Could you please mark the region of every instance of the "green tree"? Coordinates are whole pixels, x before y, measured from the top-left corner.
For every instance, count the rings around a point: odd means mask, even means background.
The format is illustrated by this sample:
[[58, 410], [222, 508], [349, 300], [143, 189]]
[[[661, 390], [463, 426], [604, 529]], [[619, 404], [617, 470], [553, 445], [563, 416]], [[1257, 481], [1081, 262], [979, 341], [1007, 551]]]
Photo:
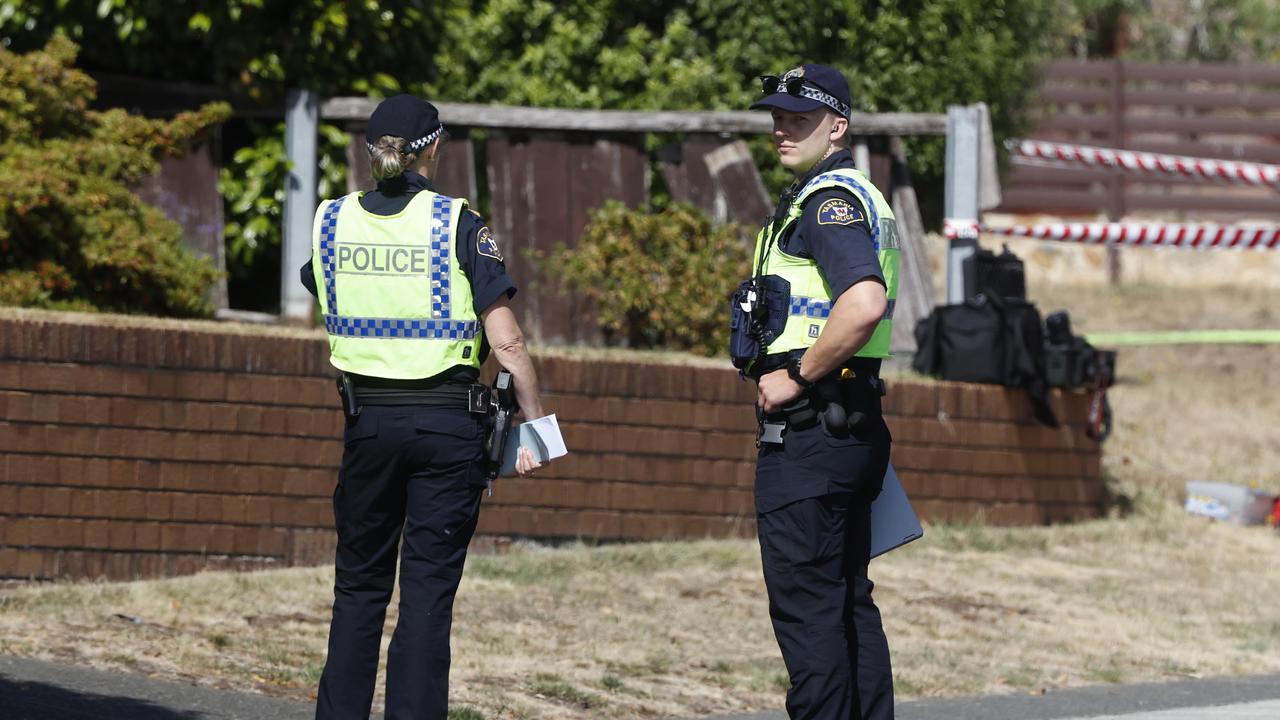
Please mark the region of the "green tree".
[[[856, 110], [942, 112], [948, 104], [986, 101], [991, 107], [997, 140], [1023, 131], [1020, 120], [1042, 58], [1061, 49], [1065, 0], [663, 0], [643, 4], [618, 0], [455, 0], [406, 2], [322, 0], [193, 0], [179, 4], [155, 0], [0, 0], [0, 36], [16, 48], [40, 43], [59, 27], [85, 43], [85, 64], [89, 69], [213, 83], [240, 97], [277, 101], [289, 86], [307, 87], [324, 95], [416, 92], [438, 100], [554, 107], [672, 110], [689, 109], [745, 109], [759, 92], [755, 77], [810, 61], [837, 66], [849, 77]], [[279, 144], [265, 135], [239, 141], [255, 149], [230, 158], [223, 186], [228, 206], [230, 257], [257, 262], [262, 255], [240, 251], [274, 244], [262, 220], [280, 212], [270, 185], [280, 173]], [[912, 167], [923, 205], [940, 204], [944, 143], [935, 138], [910, 141]], [[751, 142], [772, 191], [790, 179], [771, 157], [766, 137]]]
[[416, 0], [396, 2], [325, 0], [191, 0], [180, 3], [161, 0], [0, 0], [0, 34], [18, 51], [40, 47], [56, 32], [64, 33], [82, 46], [82, 63], [86, 68], [163, 79], [210, 83], [242, 97], [265, 101], [279, 100], [288, 87], [301, 86], [325, 94], [379, 94], [399, 91], [415, 78], [431, 75], [435, 28], [443, 4]]
[[230, 108], [218, 103], [168, 121], [144, 119], [117, 109], [99, 113], [87, 109], [96, 92], [93, 80], [73, 67], [78, 48], [62, 35], [55, 35], [44, 49], [21, 55], [0, 49], [0, 185], [7, 189], [0, 203], [0, 303], [24, 306], [198, 316], [210, 313], [205, 291], [217, 275], [209, 262], [195, 257], [181, 246], [181, 228], [158, 210], [139, 201], [129, 188], [157, 169], [157, 156], [181, 153], [203, 130], [229, 117]]
[[[435, 63], [439, 71], [427, 85], [431, 95], [442, 99], [541, 106], [640, 109], [745, 109], [759, 93], [756, 75], [781, 72], [804, 61], [837, 66], [849, 79], [856, 110], [942, 112], [949, 104], [988, 103], [999, 138], [1022, 132], [1021, 116], [1041, 62], [1059, 46], [1057, 0], [697, 0], [687, 3], [634, 4], [609, 0], [533, 0], [477, 0], [453, 5]], [[943, 141], [935, 139], [913, 142], [913, 171], [936, 186], [943, 170]], [[776, 173], [770, 175], [774, 189], [787, 178]]]

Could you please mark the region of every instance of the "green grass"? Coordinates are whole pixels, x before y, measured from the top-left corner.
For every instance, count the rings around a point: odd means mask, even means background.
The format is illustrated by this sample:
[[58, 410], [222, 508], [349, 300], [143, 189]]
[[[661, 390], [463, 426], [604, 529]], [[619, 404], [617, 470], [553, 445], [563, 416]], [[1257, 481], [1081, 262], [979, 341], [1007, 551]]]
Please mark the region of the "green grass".
[[581, 690], [558, 675], [548, 674], [539, 674], [528, 683], [529, 689], [537, 695], [579, 706], [584, 709], [599, 708], [605, 705], [603, 698], [591, 693]]

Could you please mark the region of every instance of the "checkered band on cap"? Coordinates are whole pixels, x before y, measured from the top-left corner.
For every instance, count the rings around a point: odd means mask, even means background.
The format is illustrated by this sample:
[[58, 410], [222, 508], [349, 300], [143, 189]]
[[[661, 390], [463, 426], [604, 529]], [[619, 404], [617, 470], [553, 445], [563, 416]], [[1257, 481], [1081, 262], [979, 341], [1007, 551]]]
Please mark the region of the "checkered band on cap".
[[805, 84], [800, 89], [800, 96], [809, 99], [817, 101], [827, 106], [845, 118], [849, 117], [851, 110], [850, 106], [842, 102], [832, 95], [818, 88]]
[[[433, 132], [425, 136], [412, 141], [406, 144], [402, 152], [406, 154], [416, 153], [432, 143], [444, 132], [445, 129], [443, 124]], [[371, 155], [376, 153], [378, 149], [374, 144], [366, 141], [366, 147]]]

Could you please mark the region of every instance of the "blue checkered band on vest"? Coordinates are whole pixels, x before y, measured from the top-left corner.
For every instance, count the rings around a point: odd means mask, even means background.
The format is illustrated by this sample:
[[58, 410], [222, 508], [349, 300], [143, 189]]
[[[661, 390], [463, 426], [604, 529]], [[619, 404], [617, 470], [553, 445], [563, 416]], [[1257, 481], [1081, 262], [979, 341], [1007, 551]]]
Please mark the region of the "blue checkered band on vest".
[[335, 251], [336, 237], [336, 227], [338, 213], [345, 199], [344, 195], [328, 205], [322, 218], [320, 232], [320, 252], [328, 311], [335, 316], [338, 312], [336, 297], [336, 255]]
[[[828, 318], [833, 307], [833, 302], [807, 297], [792, 297], [790, 303], [790, 315], [814, 318]], [[896, 299], [888, 300], [883, 319], [891, 319], [896, 306]]]
[[797, 316], [805, 316], [813, 318], [827, 318], [830, 314], [832, 303], [828, 301], [814, 298], [804, 297], [792, 297], [790, 304], [790, 314]]
[[477, 323], [473, 321], [339, 317], [325, 315], [326, 330], [329, 334], [351, 337], [420, 338], [467, 340], [475, 338]]
[[437, 319], [450, 317], [450, 237], [449, 233], [452, 198], [438, 195], [433, 199], [430, 266], [432, 293], [432, 317]]
[[856, 193], [862, 200], [868, 214], [874, 248], [878, 252], [880, 248], [880, 239], [881, 229], [875, 203], [869, 193], [859, 184], [850, 181], [843, 175], [836, 173], [827, 173], [814, 178], [802, 189], [800, 196], [805, 196], [810, 188], [820, 183], [832, 181]]
[[410, 338], [429, 338], [459, 340], [470, 340], [476, 336], [478, 328], [477, 321], [450, 320], [450, 222], [453, 199], [438, 195], [433, 198], [430, 249], [430, 276], [432, 292], [432, 318], [373, 318], [344, 316], [337, 312], [335, 234], [338, 211], [345, 198], [339, 198], [327, 208], [321, 222], [320, 250], [329, 313], [324, 318], [327, 332], [332, 335], [351, 337]]

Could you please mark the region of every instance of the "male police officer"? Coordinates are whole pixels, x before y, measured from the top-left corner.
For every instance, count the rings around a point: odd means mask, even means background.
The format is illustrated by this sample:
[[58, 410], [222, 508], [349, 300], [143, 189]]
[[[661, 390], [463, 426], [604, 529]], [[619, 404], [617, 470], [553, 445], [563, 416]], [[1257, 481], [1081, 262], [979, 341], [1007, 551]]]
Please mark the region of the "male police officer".
[[[338, 536], [334, 603], [328, 654], [318, 693], [316, 717], [320, 720], [367, 719], [373, 697], [385, 611], [393, 589], [400, 549], [400, 612], [387, 660], [386, 713], [387, 720], [445, 719], [447, 710], [451, 613], [486, 479], [483, 431], [487, 400], [476, 380], [487, 338], [500, 364], [514, 376], [517, 400], [528, 418], [543, 416], [534, 369], [508, 301], [515, 291], [489, 230], [464, 200], [437, 194], [431, 184], [445, 134], [434, 105], [404, 94], [380, 102], [369, 120], [365, 137], [378, 190], [323, 202], [316, 214], [312, 258], [302, 270], [302, 282], [320, 299], [334, 366], [340, 370], [346, 420], [343, 458], [333, 502]], [[523, 476], [537, 465], [523, 449], [515, 469]]]
[[897, 286], [898, 251], [894, 215], [882, 195], [853, 164], [846, 137], [851, 100], [846, 78], [830, 67], [806, 64], [782, 75], [762, 77], [764, 96], [751, 107], [770, 109], [779, 160], [796, 178], [757, 237], [752, 276], [735, 295], [732, 353], [736, 365], [758, 381], [758, 415], [761, 425], [756, 481], [756, 508], [763, 565], [772, 622], [791, 680], [786, 705], [791, 718], [890, 719], [893, 715], [892, 679], [888, 647], [868, 577], [870, 504], [880, 491], [889, 458], [890, 435], [881, 415], [880, 359], [888, 356], [891, 317]]

